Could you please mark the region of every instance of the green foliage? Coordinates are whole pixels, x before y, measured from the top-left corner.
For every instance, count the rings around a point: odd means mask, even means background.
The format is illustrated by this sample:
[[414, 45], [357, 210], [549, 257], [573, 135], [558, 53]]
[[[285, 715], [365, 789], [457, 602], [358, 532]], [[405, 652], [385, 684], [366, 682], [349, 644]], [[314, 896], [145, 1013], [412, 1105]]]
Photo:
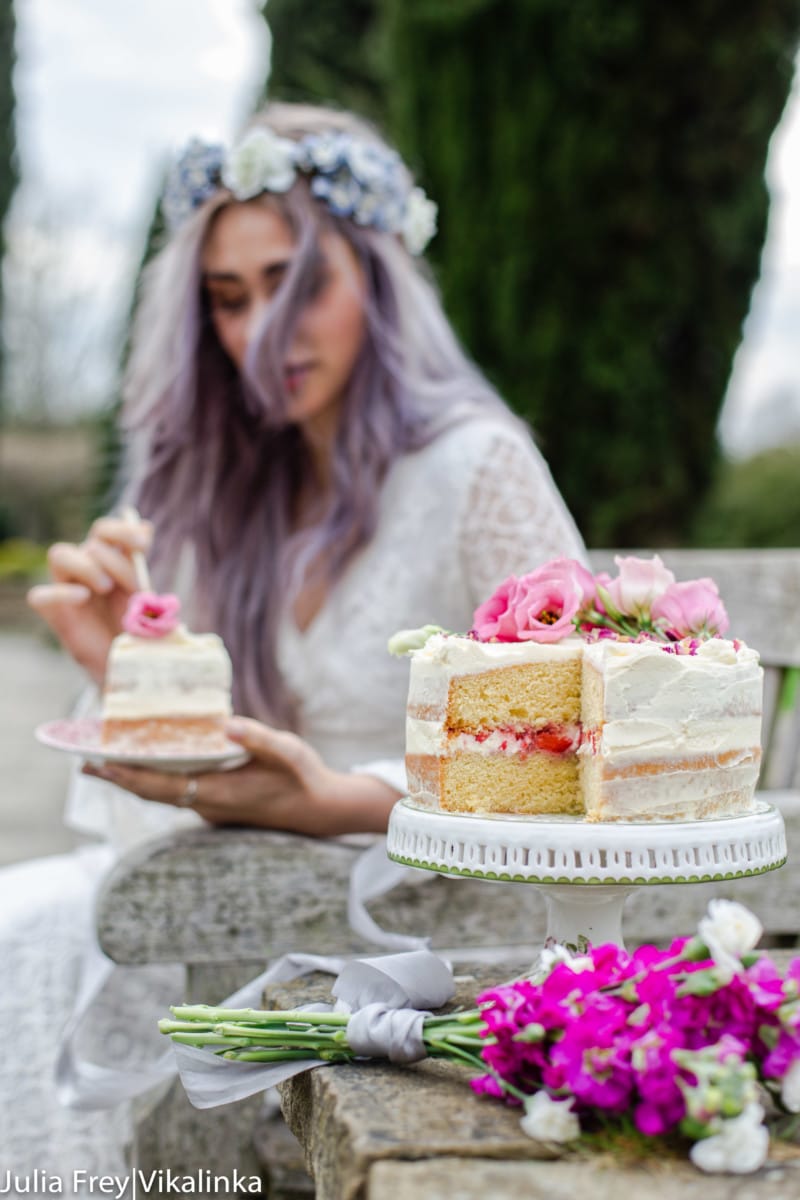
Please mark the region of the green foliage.
[[[15, 102], [13, 85], [15, 19], [12, 0], [0, 0], [0, 263], [5, 251], [4, 222], [18, 178], [18, 171], [14, 123]], [[0, 389], [0, 418], [4, 407], [4, 396]], [[2, 380], [2, 347], [0, 343], [0, 380]], [[2, 292], [0, 292], [0, 322], [2, 319]]]
[[264, 12], [272, 37], [271, 69], [267, 85], [268, 97], [282, 100], [326, 104], [349, 109], [371, 119], [380, 119], [384, 113], [384, 84], [385, 66], [381, 36], [379, 0], [266, 0]]
[[691, 544], [701, 547], [795, 547], [800, 545], [800, 443], [767, 451], [743, 462], [727, 462], [722, 464], [707, 499], [697, 512], [691, 532]]
[[447, 309], [472, 354], [538, 434], [557, 480], [590, 545], [661, 544], [680, 541], [712, 474], [716, 452], [715, 426], [759, 263], [767, 212], [764, 167], [768, 142], [789, 93], [800, 8], [793, 0], [770, 0], [759, 6], [732, 6], [723, 0], [698, 0], [690, 6], [573, 0], [567, 5], [551, 0], [383, 0], [389, 14], [390, 128], [440, 207], [440, 231], [431, 248]]
[[43, 576], [46, 572], [46, 548], [38, 543], [23, 538], [11, 538], [0, 542], [0, 582], [13, 580], [31, 581]]

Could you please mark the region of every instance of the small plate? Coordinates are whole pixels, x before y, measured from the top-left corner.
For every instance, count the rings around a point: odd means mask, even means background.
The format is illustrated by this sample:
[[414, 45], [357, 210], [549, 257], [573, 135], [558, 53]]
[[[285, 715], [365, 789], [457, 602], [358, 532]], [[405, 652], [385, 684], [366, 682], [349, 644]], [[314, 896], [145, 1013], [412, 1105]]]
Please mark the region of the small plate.
[[209, 753], [200, 751], [191, 755], [168, 755], [125, 753], [116, 752], [103, 745], [101, 739], [101, 722], [99, 718], [64, 719], [44, 723], [36, 728], [35, 736], [39, 742], [53, 749], [78, 755], [94, 764], [117, 763], [148, 768], [174, 774], [192, 774], [218, 770], [231, 770], [249, 761], [250, 755], [239, 745], [230, 741], [226, 749]]

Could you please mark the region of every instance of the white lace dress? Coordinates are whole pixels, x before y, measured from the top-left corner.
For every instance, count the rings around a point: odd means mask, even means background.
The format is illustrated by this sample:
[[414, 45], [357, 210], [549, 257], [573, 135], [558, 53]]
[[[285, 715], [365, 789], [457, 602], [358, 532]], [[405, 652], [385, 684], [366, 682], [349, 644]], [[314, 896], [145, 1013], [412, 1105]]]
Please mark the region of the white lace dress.
[[[583, 557], [583, 546], [538, 451], [518, 427], [501, 417], [482, 417], [449, 430], [426, 448], [395, 463], [381, 492], [379, 524], [372, 542], [347, 569], [308, 628], [301, 633], [287, 616], [279, 634], [279, 662], [302, 714], [302, 732], [333, 767], [372, 773], [403, 789], [402, 761], [408, 664], [387, 655], [386, 640], [396, 629], [434, 623], [455, 631], [469, 629], [474, 608], [510, 573], [520, 573], [558, 555]], [[24, 863], [0, 871], [0, 962], [3, 966], [0, 1017], [4, 1035], [0, 1063], [0, 1165], [13, 1172], [30, 1174], [36, 1168], [64, 1177], [64, 1193], [73, 1169], [82, 1168], [97, 1174], [124, 1172], [131, 1121], [126, 1103], [102, 1115], [63, 1108], [56, 1099], [53, 1072], [59, 1035], [73, 1008], [84, 954], [92, 938], [92, 913], [97, 884], [118, 854], [144, 838], [199, 821], [195, 814], [144, 802], [111, 786], [79, 777], [68, 804], [67, 823], [103, 841], [71, 854]], [[116, 972], [92, 1014], [106, 1060], [132, 1066], [141, 1052], [140, 1025], [150, 1029], [181, 985], [176, 974], [161, 971], [165, 992], [155, 986], [153, 975], [129, 969]]]

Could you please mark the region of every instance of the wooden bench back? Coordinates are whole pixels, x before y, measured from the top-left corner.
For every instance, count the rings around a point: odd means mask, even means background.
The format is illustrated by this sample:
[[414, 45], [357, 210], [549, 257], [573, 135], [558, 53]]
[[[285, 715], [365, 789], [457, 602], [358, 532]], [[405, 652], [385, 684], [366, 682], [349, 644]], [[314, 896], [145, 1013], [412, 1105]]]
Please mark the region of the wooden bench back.
[[[730, 618], [729, 636], [737, 636], [759, 651], [765, 671], [764, 713], [762, 729], [763, 758], [761, 788], [777, 789], [800, 787], [800, 550], [667, 550], [658, 552], [679, 581], [710, 576], [717, 584]], [[592, 570], [615, 573], [614, 554], [650, 556], [654, 551], [624, 550], [595, 550], [590, 553]]]

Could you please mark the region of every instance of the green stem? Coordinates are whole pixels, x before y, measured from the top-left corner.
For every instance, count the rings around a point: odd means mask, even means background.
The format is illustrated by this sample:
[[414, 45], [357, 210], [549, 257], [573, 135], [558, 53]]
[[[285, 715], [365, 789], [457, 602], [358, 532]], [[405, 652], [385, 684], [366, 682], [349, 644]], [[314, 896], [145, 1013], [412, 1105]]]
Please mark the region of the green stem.
[[251, 1046], [251, 1039], [225, 1036], [214, 1033], [186, 1033], [176, 1032], [171, 1035], [171, 1040], [178, 1043], [197, 1046]]
[[349, 1020], [349, 1014], [329, 1012], [301, 1012], [289, 1010], [281, 1010], [227, 1009], [203, 1005], [172, 1006], [170, 1010], [175, 1018], [182, 1021], [198, 1021], [214, 1025], [224, 1022], [239, 1022], [252, 1025], [296, 1025], [300, 1027], [315, 1026], [329, 1026], [333, 1027], [346, 1026]]

